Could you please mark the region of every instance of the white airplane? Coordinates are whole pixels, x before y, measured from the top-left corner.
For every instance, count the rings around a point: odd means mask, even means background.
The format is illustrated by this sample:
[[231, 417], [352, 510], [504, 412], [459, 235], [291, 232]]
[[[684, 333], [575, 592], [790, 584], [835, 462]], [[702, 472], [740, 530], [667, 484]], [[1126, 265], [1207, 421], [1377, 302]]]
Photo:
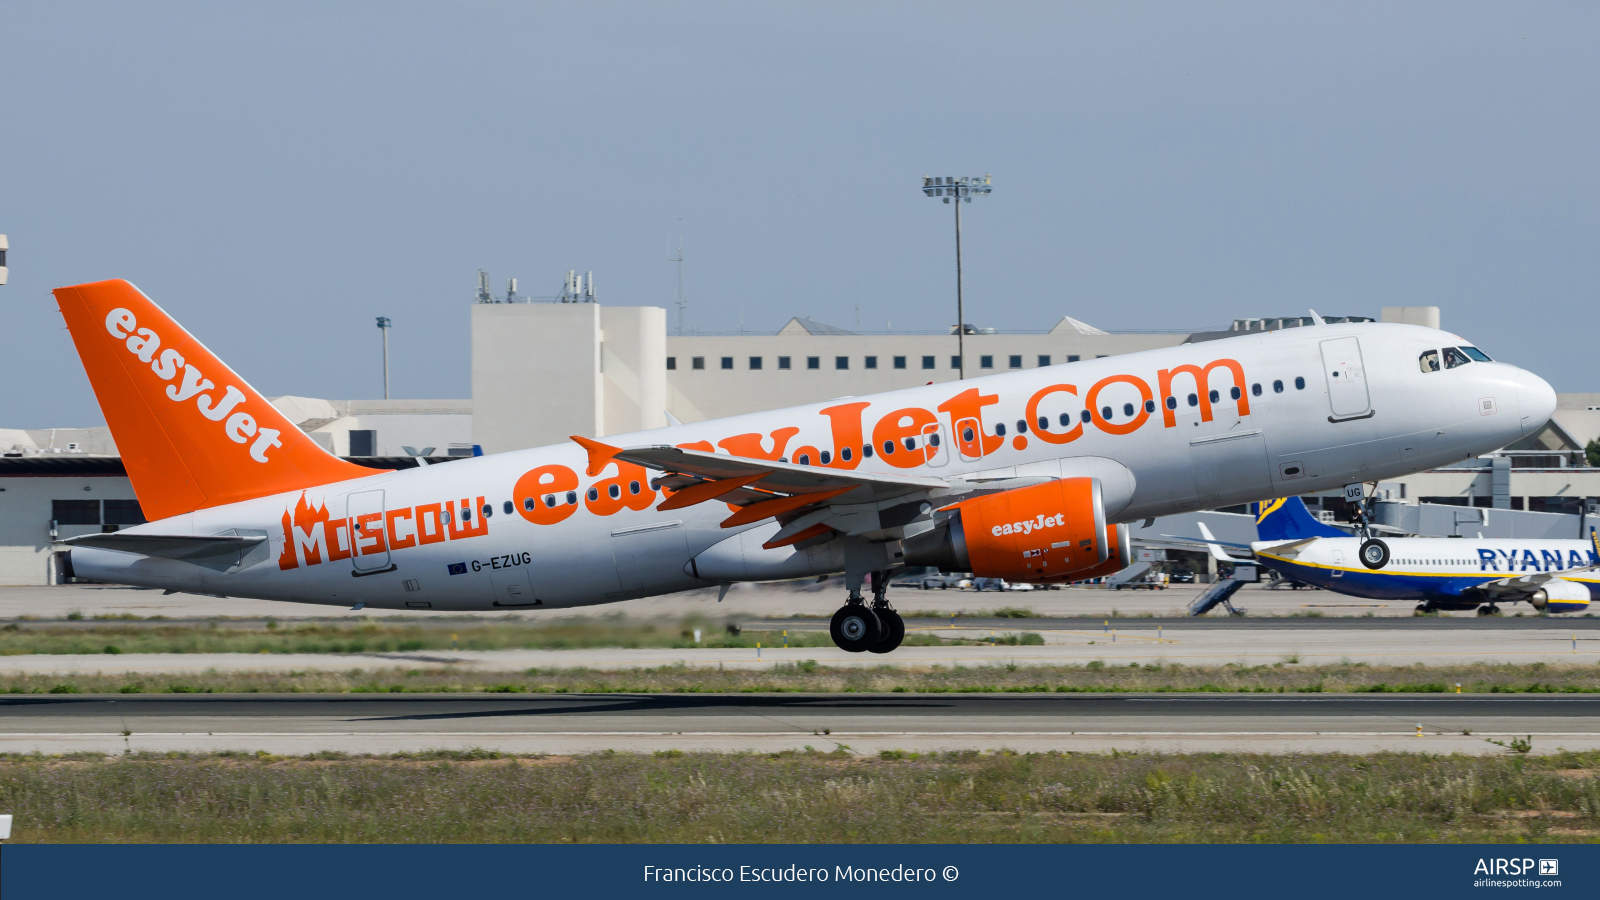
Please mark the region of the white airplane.
[[[592, 605], [715, 585], [845, 573], [849, 597], [831, 621], [834, 641], [845, 650], [887, 652], [899, 644], [905, 627], [884, 596], [890, 571], [928, 564], [1023, 583], [1067, 582], [1115, 572], [1131, 559], [1125, 522], [1406, 474], [1499, 448], [1541, 427], [1556, 406], [1554, 390], [1536, 375], [1490, 359], [1457, 335], [1415, 326], [1361, 323], [1289, 329], [651, 430], [396, 471], [373, 471], [328, 455], [134, 286], [116, 279], [54, 291], [149, 523], [65, 541], [71, 573], [94, 580], [202, 594], [391, 609], [496, 610]], [[1453, 364], [1430, 371], [1441, 352]], [[870, 574], [873, 600], [860, 595]]]
[[[1417, 612], [1476, 609], [1481, 616], [1498, 615], [1500, 603], [1528, 602], [1535, 610], [1557, 613], [1588, 612], [1592, 598], [1600, 592], [1600, 537], [1591, 529], [1589, 540], [1555, 540], [1407, 537], [1362, 539], [1313, 519], [1298, 496], [1264, 504], [1257, 523], [1259, 540], [1249, 544], [1255, 560], [1287, 577], [1347, 595], [1373, 599], [1417, 601]], [[1216, 558], [1229, 559], [1202, 523], [1201, 528]]]

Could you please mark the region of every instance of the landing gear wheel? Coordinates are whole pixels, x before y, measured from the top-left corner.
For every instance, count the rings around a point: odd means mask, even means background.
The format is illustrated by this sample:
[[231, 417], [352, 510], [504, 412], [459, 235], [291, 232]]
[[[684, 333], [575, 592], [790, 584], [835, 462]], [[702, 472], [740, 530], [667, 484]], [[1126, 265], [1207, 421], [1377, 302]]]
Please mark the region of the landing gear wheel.
[[1426, 603], [1419, 603], [1414, 609], [1413, 616], [1425, 616], [1433, 613], [1434, 611], [1432, 607]]
[[836, 646], [848, 652], [866, 652], [882, 638], [883, 628], [877, 615], [863, 603], [848, 603], [835, 612], [830, 624], [830, 635]]
[[902, 643], [905, 632], [905, 626], [902, 617], [893, 609], [884, 608], [873, 610], [882, 626], [882, 636], [879, 641], [868, 648], [870, 652], [880, 654], [890, 653]]
[[1500, 616], [1501, 612], [1497, 606], [1491, 604], [1487, 604], [1477, 608], [1477, 615], [1481, 617]]
[[1369, 569], [1374, 570], [1382, 569], [1390, 559], [1390, 551], [1385, 542], [1379, 539], [1373, 538], [1365, 541], [1360, 545], [1359, 556], [1364, 566]]

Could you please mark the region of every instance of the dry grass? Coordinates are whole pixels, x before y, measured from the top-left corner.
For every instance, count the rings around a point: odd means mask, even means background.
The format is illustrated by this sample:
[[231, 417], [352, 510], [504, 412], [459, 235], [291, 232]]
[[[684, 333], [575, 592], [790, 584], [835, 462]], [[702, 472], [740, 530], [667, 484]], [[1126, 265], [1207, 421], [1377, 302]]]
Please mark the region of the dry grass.
[[1565, 754], [1542, 758], [1492, 758], [1390, 754], [1370, 756], [959, 754], [850, 757], [840, 753], [686, 754], [669, 751], [650, 756], [607, 754], [554, 758], [512, 758], [490, 753], [438, 753], [379, 758], [250, 756], [242, 754], [56, 758], [0, 757], [0, 805], [17, 815], [13, 840], [30, 842], [1086, 842], [1593, 842], [1600, 828], [1600, 754]]
[[531, 692], [579, 693], [899, 692], [904, 693], [1086, 692], [1319, 693], [1448, 693], [1460, 682], [1464, 693], [1600, 693], [1600, 666], [1530, 664], [1378, 667], [1362, 664], [1302, 666], [1281, 663], [1251, 667], [1107, 666], [1094, 662], [1081, 666], [993, 666], [833, 668], [808, 661], [776, 664], [762, 670], [694, 668], [683, 665], [634, 670], [534, 669], [519, 673], [488, 673], [437, 667], [330, 672], [77, 675], [6, 676], [0, 679], [0, 694], [77, 693]]
[[[249, 653], [318, 654], [400, 652], [456, 649], [470, 650], [626, 648], [754, 648], [758, 642], [767, 647], [833, 647], [826, 631], [739, 630], [724, 623], [692, 619], [677, 623], [632, 621], [619, 617], [615, 619], [558, 620], [542, 624], [519, 619], [447, 621], [431, 620], [388, 620], [265, 622], [219, 620], [195, 622], [143, 621], [136, 622], [96, 621], [83, 625], [54, 622], [13, 622], [0, 627], [0, 656], [42, 654], [197, 653]], [[910, 634], [904, 644], [919, 645], [990, 643], [984, 639], [946, 640], [934, 635]]]

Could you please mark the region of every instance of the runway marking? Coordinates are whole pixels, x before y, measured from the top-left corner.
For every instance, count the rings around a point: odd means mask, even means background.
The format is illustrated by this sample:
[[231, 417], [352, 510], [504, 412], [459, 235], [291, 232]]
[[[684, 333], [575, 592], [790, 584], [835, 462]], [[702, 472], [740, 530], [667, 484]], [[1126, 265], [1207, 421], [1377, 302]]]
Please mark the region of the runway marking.
[[[1390, 732], [1371, 731], [1351, 732], [1256, 731], [1242, 732], [1114, 732], [1110, 731], [1042, 732], [854, 732], [834, 731], [826, 735], [807, 734], [792, 732], [643, 732], [621, 731], [589, 732], [315, 732], [135, 732], [133, 738], [208, 737], [289, 737], [313, 738], [332, 737], [780, 737], [828, 739], [842, 737], [1250, 737], [1371, 737], [1416, 736], [1414, 729]], [[1426, 734], [1422, 737], [1534, 736], [1549, 737], [1600, 737], [1600, 732], [1546, 732], [1519, 730], [1511, 732], [1474, 732], [1470, 736], [1453, 732]], [[12, 733], [0, 735], [0, 741], [13, 738], [124, 737], [120, 732]]]

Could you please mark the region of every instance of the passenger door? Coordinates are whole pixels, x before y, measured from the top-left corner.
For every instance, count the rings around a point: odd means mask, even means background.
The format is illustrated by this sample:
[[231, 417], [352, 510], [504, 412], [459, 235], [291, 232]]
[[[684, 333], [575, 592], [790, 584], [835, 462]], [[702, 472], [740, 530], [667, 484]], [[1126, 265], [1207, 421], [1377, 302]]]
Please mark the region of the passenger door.
[[1366, 417], [1371, 414], [1369, 395], [1358, 338], [1351, 336], [1321, 342], [1321, 350], [1332, 416], [1335, 420]]
[[392, 570], [384, 520], [385, 506], [385, 493], [382, 489], [347, 494], [347, 513], [354, 571], [358, 575], [367, 575]]

